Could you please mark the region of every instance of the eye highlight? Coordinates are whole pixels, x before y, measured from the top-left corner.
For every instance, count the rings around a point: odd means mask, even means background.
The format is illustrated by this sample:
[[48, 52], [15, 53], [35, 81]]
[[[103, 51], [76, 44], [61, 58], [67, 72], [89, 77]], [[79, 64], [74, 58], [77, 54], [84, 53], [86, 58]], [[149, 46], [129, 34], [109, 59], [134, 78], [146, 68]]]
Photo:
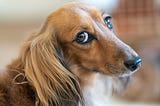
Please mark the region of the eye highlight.
[[106, 18], [105, 16], [104, 22], [111, 31], [113, 28], [112, 22], [111, 21], [112, 17], [111, 16], [107, 16]]
[[75, 41], [79, 44], [86, 44], [90, 42], [94, 39], [94, 36], [89, 33], [85, 31], [82, 31], [78, 32], [76, 36], [74, 41]]

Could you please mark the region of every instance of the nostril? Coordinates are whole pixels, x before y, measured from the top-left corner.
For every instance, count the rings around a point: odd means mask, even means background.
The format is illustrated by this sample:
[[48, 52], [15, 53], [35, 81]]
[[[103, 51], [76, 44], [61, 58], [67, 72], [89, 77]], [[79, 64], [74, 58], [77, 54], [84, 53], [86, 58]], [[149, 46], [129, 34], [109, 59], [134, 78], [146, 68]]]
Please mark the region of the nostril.
[[142, 59], [139, 57], [134, 58], [136, 59], [129, 60], [124, 62], [124, 65], [129, 69], [131, 70], [129, 71], [134, 71], [139, 67], [141, 62], [142, 62]]

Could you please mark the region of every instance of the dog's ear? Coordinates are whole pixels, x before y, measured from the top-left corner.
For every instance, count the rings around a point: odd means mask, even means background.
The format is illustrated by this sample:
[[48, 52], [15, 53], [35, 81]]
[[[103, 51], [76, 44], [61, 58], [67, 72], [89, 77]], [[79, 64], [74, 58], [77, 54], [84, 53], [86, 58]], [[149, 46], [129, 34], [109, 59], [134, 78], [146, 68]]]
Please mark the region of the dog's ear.
[[21, 52], [23, 62], [25, 65], [24, 69], [26, 77], [29, 82], [34, 88], [37, 94], [37, 98], [39, 102], [39, 105], [47, 106], [51, 106], [48, 104], [52, 104], [56, 106], [62, 106], [66, 104], [70, 104], [77, 103], [81, 101], [82, 97], [79, 84], [76, 78], [75, 77], [64, 65], [63, 55], [59, 45], [58, 44], [55, 32], [53, 29], [44, 27], [46, 28], [43, 28], [26, 41], [22, 48], [23, 48], [22, 53]]

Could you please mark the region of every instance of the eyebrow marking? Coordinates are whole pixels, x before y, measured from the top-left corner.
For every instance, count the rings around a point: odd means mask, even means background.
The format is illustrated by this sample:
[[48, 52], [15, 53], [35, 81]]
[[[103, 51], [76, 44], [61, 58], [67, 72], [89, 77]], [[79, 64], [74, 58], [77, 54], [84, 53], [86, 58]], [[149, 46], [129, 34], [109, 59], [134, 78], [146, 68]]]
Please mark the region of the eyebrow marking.
[[104, 10], [101, 10], [101, 15], [104, 16], [102, 15], [106, 14]]
[[89, 25], [87, 24], [83, 24], [79, 26], [84, 29], [88, 29], [89, 27]]

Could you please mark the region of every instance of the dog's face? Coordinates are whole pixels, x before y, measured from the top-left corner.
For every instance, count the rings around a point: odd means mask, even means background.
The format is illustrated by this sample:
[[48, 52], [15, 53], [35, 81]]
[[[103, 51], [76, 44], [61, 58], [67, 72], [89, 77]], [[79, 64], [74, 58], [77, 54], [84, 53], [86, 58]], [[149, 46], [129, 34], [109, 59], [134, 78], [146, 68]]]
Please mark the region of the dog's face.
[[74, 3], [65, 6], [51, 14], [48, 18], [47, 22], [50, 27], [53, 27], [56, 36], [59, 44], [62, 49], [63, 54], [65, 59], [65, 62], [71, 70], [75, 68], [73, 67], [79, 67], [79, 72], [84, 70], [88, 72], [99, 72], [107, 75], [116, 76], [122, 76], [129, 75], [137, 70], [141, 61], [141, 60], [133, 49], [132, 49], [127, 45], [120, 40], [115, 34], [113, 30], [114, 30], [111, 19], [112, 18], [111, 16], [96, 8], [85, 4], [74, 4]]

